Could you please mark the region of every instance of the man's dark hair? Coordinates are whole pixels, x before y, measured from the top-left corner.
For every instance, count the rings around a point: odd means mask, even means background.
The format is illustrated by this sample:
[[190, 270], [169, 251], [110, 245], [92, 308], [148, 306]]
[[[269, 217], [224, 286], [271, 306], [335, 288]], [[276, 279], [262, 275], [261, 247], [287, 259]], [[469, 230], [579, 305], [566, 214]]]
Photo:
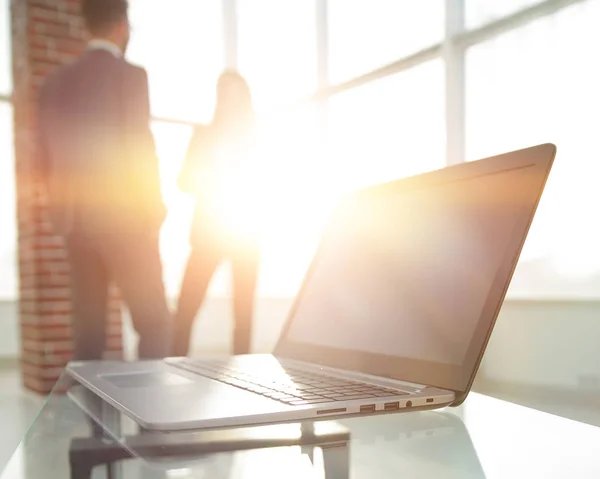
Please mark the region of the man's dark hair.
[[112, 28], [121, 21], [127, 18], [128, 4], [128, 0], [83, 0], [82, 5], [82, 15], [87, 28], [92, 35], [103, 35], [109, 33]]

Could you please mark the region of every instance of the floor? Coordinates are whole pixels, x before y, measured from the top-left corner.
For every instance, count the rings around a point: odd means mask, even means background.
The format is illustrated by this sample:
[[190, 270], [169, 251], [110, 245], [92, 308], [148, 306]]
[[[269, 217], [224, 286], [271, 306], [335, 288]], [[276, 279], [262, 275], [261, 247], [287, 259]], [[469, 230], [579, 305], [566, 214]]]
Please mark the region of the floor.
[[[24, 390], [21, 385], [17, 364], [0, 363], [0, 425], [0, 471], [2, 471], [44, 403], [44, 398]], [[593, 401], [573, 400], [573, 396], [566, 394], [556, 394], [552, 395], [545, 392], [514, 386], [503, 386], [488, 384], [481, 380], [476, 382], [474, 387], [476, 391], [547, 412], [583, 422], [600, 426], [600, 408], [595, 405]]]

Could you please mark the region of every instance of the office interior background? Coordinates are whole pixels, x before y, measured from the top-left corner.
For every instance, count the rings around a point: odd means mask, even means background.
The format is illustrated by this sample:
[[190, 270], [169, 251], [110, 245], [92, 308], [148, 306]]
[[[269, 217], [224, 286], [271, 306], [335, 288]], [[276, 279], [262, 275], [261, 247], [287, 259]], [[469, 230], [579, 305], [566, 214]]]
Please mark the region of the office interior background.
[[[191, 200], [177, 190], [176, 180], [194, 125], [211, 120], [217, 75], [225, 68], [238, 68], [250, 83], [260, 120], [261, 158], [256, 173], [267, 207], [255, 222], [264, 244], [256, 313], [255, 352], [268, 352], [273, 346], [318, 240], [320, 229], [334, 200], [348, 190], [548, 141], [558, 144], [558, 157], [480, 372], [480, 378], [491, 383], [522, 385], [600, 395], [600, 268], [598, 212], [600, 190], [596, 187], [600, 161], [600, 65], [597, 50], [600, 40], [600, 0], [130, 0], [133, 35], [127, 58], [149, 70], [153, 130], [160, 159], [163, 188], [169, 211], [161, 243], [169, 299], [175, 300], [188, 249]], [[17, 233], [11, 92], [10, 0], [0, 0], [0, 322], [0, 357], [12, 358], [19, 356]], [[215, 277], [194, 332], [193, 353], [228, 351], [232, 323], [227, 265]], [[133, 334], [127, 326], [125, 350], [132, 350]]]

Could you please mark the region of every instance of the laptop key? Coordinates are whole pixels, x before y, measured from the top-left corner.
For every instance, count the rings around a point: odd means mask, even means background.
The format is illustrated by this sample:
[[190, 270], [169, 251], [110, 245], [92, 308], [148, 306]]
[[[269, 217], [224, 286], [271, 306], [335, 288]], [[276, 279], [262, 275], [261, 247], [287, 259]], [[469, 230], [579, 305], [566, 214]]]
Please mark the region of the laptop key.
[[323, 395], [305, 394], [300, 394], [299, 397], [303, 399], [309, 400], [318, 399], [323, 399], [324, 397]]
[[376, 397], [374, 395], [366, 394], [358, 394], [354, 395], [348, 395], [344, 396], [337, 400], [346, 400], [363, 399]]
[[247, 389], [249, 390], [256, 393], [261, 394], [268, 393], [272, 391], [271, 389], [264, 387], [256, 386], [252, 386]]
[[286, 396], [278, 398], [275, 400], [282, 402], [288, 402], [300, 400], [301, 398], [294, 396]]
[[302, 400], [290, 401], [289, 404], [292, 405], [304, 405], [319, 404], [328, 402], [332, 402], [331, 400], [327, 399], [315, 399], [313, 400]]
[[383, 389], [383, 392], [397, 394], [395, 395], [402, 396], [410, 394], [408, 391], [402, 391], [398, 389]]
[[344, 394], [339, 394], [331, 395], [333, 394], [329, 394], [325, 396], [332, 399], [336, 400], [342, 400], [346, 398], [348, 396]]
[[307, 390], [312, 388], [314, 387], [309, 385], [303, 384], [296, 384], [295, 386], [297, 390]]
[[386, 389], [382, 391], [384, 392], [391, 393], [395, 395], [409, 395], [410, 393], [406, 391], [389, 389]]
[[284, 392], [290, 393], [292, 394], [301, 392], [297, 388], [293, 387], [281, 387], [283, 388], [278, 388], [279, 391]]
[[315, 399], [305, 399], [305, 401], [309, 404], [319, 404], [323, 403], [334, 402], [330, 399], [326, 398], [317, 398]]
[[284, 398], [289, 396], [288, 394], [280, 392], [268, 392], [264, 394], [264, 395], [271, 398], [276, 399]]
[[325, 391], [326, 389], [321, 386], [312, 386], [314, 387], [309, 387], [304, 390], [308, 391]]

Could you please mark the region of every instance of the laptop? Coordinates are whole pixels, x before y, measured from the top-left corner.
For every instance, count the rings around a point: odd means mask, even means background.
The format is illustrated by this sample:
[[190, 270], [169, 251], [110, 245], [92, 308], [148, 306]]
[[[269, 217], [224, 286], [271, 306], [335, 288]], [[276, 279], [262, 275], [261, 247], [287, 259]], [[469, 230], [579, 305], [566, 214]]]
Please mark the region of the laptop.
[[66, 369], [74, 378], [145, 428], [164, 431], [231, 427], [382, 414], [460, 405], [468, 394], [497, 317], [556, 154], [555, 145], [545, 144], [473, 162], [469, 162], [360, 190], [342, 199], [333, 212], [273, 353], [225, 357], [179, 358], [134, 362], [71, 362]]

